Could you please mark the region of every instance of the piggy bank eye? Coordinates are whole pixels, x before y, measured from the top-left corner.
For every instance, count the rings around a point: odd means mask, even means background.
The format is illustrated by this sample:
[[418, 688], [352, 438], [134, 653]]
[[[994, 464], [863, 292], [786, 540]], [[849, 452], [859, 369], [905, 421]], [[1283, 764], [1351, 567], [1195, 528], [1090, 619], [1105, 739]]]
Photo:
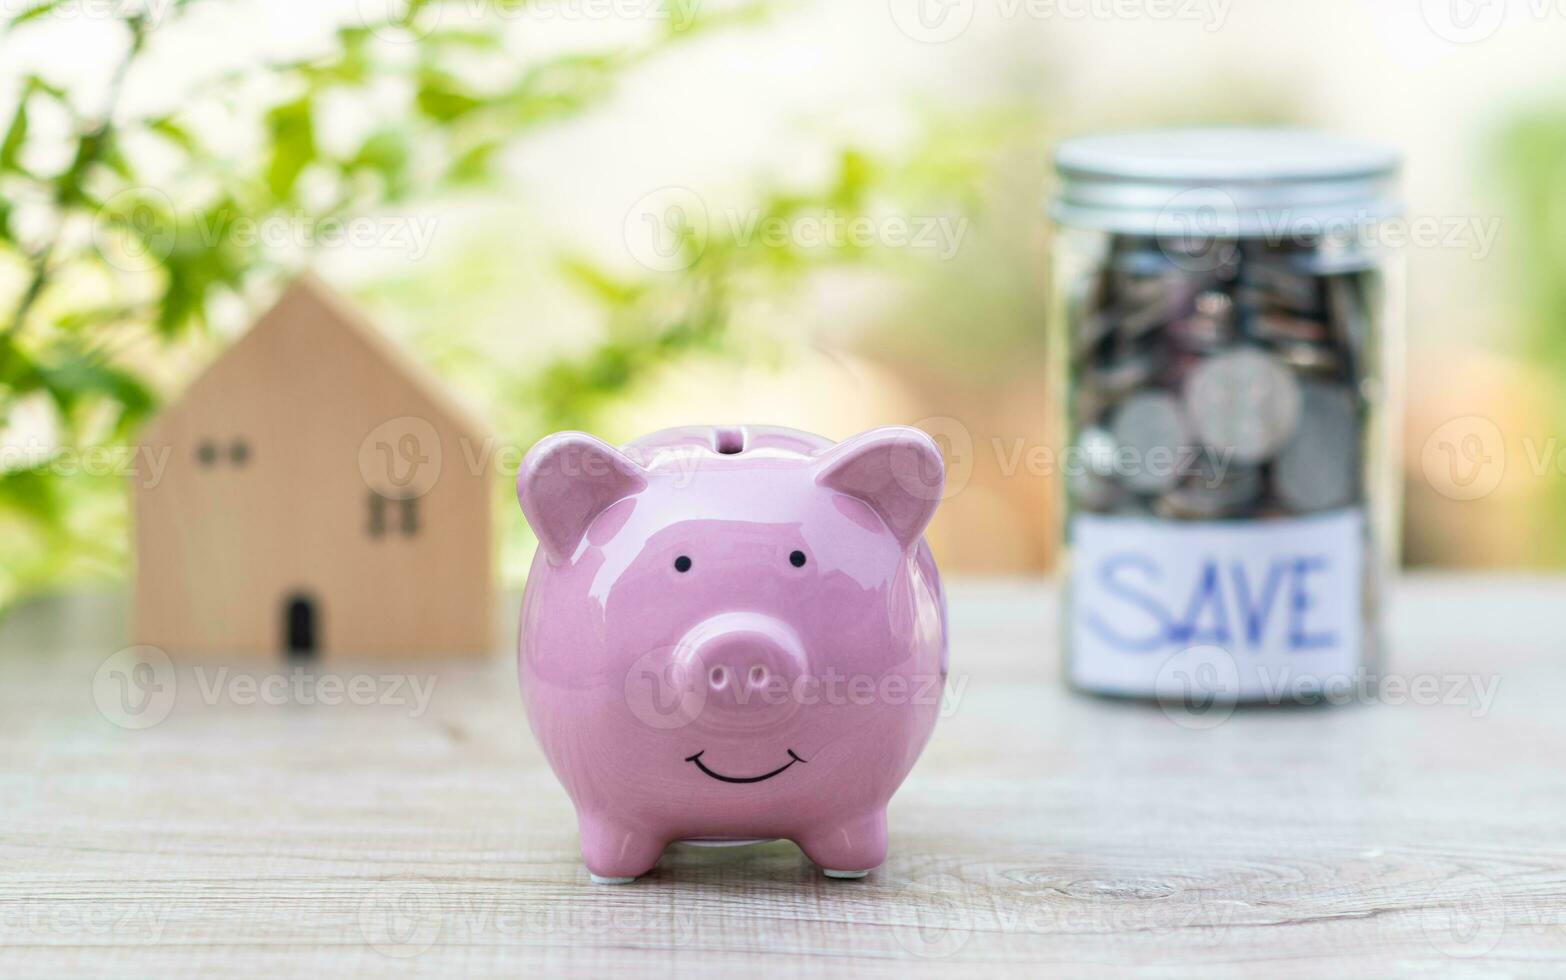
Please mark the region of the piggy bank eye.
[[805, 566], [807, 560], [805, 555], [802, 551], [796, 550], [789, 555], [790, 563], [796, 568]]
[[688, 572], [692, 566], [692, 561], [688, 556], [680, 555], [675, 559], [674, 566], [677, 571], [681, 573]]

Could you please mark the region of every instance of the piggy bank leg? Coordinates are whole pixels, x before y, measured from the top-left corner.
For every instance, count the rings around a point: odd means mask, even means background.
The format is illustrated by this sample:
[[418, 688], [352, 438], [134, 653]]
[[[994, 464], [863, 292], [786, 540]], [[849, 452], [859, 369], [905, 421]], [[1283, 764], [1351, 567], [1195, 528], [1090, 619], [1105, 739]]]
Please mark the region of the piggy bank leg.
[[813, 830], [795, 840], [808, 858], [823, 869], [825, 876], [837, 878], [860, 878], [883, 863], [887, 854], [888, 844], [885, 812], [879, 810], [845, 823]]
[[665, 846], [665, 842], [629, 825], [593, 814], [583, 814], [580, 820], [581, 847], [583, 858], [593, 881], [600, 884], [620, 884], [629, 883], [652, 869], [656, 864]]

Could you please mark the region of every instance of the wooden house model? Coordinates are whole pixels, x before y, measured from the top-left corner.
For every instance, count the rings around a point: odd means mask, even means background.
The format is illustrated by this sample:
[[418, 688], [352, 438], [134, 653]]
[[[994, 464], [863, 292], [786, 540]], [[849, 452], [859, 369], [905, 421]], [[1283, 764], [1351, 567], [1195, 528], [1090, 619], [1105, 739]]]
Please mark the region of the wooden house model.
[[487, 429], [464, 413], [442, 386], [319, 281], [307, 275], [148, 426], [143, 438], [146, 453], [166, 453], [160, 479], [134, 484], [134, 632], [137, 641], [171, 650], [245, 651], [296, 656], [424, 654], [491, 650], [494, 642], [491, 483], [482, 461], [489, 460]]

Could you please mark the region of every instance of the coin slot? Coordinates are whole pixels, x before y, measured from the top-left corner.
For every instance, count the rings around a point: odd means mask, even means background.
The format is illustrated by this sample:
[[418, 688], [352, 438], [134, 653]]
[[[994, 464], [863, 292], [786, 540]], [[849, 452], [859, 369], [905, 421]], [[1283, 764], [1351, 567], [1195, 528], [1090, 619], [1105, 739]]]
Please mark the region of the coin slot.
[[744, 450], [744, 431], [737, 428], [716, 429], [714, 447], [717, 453], [727, 455], [741, 454]]

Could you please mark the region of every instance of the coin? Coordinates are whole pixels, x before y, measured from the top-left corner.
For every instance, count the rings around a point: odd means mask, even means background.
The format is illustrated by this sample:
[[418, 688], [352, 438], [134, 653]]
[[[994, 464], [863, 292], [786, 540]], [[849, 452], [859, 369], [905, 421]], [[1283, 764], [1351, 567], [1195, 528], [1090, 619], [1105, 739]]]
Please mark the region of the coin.
[[1277, 457], [1272, 472], [1273, 493], [1294, 512], [1307, 513], [1340, 507], [1350, 502], [1355, 496], [1359, 481], [1359, 419], [1353, 394], [1343, 386], [1306, 381], [1302, 385], [1303, 414], [1294, 436]]
[[1223, 478], [1211, 480], [1193, 478], [1161, 496], [1154, 503], [1155, 513], [1167, 518], [1190, 520], [1211, 520], [1242, 516], [1260, 499], [1265, 485], [1258, 467], [1244, 467], [1235, 470]]
[[1196, 431], [1205, 444], [1217, 450], [1231, 452], [1236, 463], [1259, 463], [1271, 458], [1293, 435], [1300, 417], [1301, 397], [1297, 382], [1287, 368], [1262, 351], [1249, 347], [1238, 347], [1206, 359], [1188, 375], [1184, 387], [1184, 404]]
[[1103, 429], [1096, 426], [1085, 428], [1079, 433], [1076, 446], [1081, 458], [1081, 462], [1089, 472], [1101, 477], [1109, 477], [1114, 475], [1117, 446], [1114, 437]]
[[1111, 434], [1119, 450], [1129, 450], [1130, 458], [1119, 475], [1126, 488], [1139, 493], [1158, 493], [1169, 489], [1179, 480], [1181, 452], [1191, 446], [1190, 432], [1179, 402], [1171, 395], [1161, 391], [1150, 390], [1136, 393], [1125, 400], [1116, 412]]

